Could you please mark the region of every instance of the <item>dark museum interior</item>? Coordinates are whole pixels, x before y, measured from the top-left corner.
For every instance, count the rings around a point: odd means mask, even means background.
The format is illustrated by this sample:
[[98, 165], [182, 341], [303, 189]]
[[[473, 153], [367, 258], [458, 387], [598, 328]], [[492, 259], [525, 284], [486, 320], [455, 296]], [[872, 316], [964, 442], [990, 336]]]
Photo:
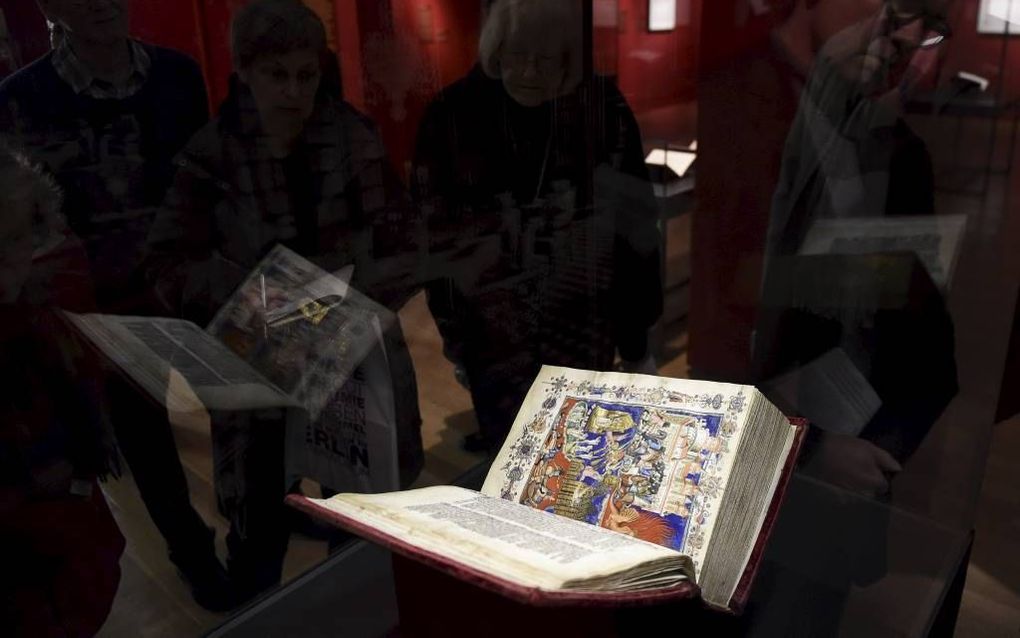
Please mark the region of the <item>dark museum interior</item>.
[[1020, 229], [1020, 0], [0, 0], [0, 634], [20, 637], [515, 636], [528, 632], [610, 637], [701, 630], [728, 636], [1016, 636], [1020, 630]]

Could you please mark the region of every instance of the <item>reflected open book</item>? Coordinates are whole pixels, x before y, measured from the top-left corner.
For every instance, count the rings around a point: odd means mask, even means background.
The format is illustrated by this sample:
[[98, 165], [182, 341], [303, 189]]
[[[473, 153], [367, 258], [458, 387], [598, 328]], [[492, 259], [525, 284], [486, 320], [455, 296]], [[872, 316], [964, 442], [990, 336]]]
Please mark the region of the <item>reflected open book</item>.
[[859, 255], [904, 252], [916, 254], [935, 284], [944, 291], [950, 288], [966, 230], [966, 215], [942, 215], [938, 216], [900, 216], [871, 218], [819, 219], [811, 227], [799, 253], [805, 255]]
[[456, 487], [436, 487], [378, 495], [341, 494], [325, 501], [291, 496], [291, 504], [407, 556], [472, 583], [534, 605], [617, 604], [700, 597], [711, 606], [737, 611], [742, 608], [799, 447], [805, 426], [791, 423], [753, 387], [615, 373], [600, 373], [545, 366], [534, 383], [480, 493]]
[[[172, 409], [186, 408], [190, 397], [197, 397], [203, 408], [211, 410], [236, 410], [294, 406], [304, 408], [316, 417], [329, 399], [376, 344], [382, 331], [393, 319], [393, 314], [348, 286], [343, 272], [333, 276], [283, 246], [277, 247], [259, 264], [223, 307], [205, 330], [188, 321], [168, 318], [68, 314], [74, 326], [107, 357], [156, 400]], [[188, 388], [170, 383], [171, 370], [181, 375]]]
[[331, 275], [283, 246], [278, 246], [254, 269], [205, 330], [183, 319], [68, 314], [70, 321], [114, 367], [172, 413], [255, 411], [280, 408], [287, 409], [288, 440], [286, 449], [288, 471], [295, 475], [312, 478], [335, 489], [386, 490], [397, 486], [392, 392], [381, 334], [396, 319], [392, 313], [349, 286], [350, 268]]

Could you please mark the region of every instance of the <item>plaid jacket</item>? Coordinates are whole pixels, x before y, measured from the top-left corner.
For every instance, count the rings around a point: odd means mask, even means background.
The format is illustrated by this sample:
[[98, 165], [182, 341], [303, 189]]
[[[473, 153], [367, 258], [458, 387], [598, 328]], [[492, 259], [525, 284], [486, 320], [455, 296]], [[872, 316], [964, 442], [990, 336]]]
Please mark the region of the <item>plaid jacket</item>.
[[[272, 156], [251, 93], [237, 82], [219, 117], [198, 133], [177, 160], [178, 172], [150, 236], [152, 252], [147, 273], [171, 314], [186, 316], [200, 324], [205, 324], [274, 245], [283, 244], [331, 272], [354, 263], [353, 287], [396, 312], [418, 290], [418, 217], [390, 166], [379, 138], [370, 122], [341, 100], [322, 95], [295, 151], [285, 161]], [[423, 463], [417, 393], [413, 364], [398, 321], [384, 336], [394, 386], [401, 480], [406, 485], [416, 477]]]
[[226, 274], [223, 282], [200, 282], [204, 275], [192, 268], [187, 272], [175, 264], [175, 274], [162, 267], [157, 275], [171, 309], [180, 310], [202, 302], [211, 313], [225, 301], [242, 276], [251, 270], [272, 247], [281, 242], [331, 272], [352, 263], [356, 266], [353, 286], [395, 311], [416, 291], [416, 261], [421, 253], [419, 216], [390, 166], [382, 144], [372, 124], [344, 102], [330, 98], [321, 99], [295, 151], [286, 160], [272, 157], [251, 93], [237, 85], [218, 118], [198, 133], [176, 161], [178, 172], [149, 238], [158, 261], [176, 263], [181, 256], [196, 262], [215, 258], [225, 272], [235, 272], [236, 280]]

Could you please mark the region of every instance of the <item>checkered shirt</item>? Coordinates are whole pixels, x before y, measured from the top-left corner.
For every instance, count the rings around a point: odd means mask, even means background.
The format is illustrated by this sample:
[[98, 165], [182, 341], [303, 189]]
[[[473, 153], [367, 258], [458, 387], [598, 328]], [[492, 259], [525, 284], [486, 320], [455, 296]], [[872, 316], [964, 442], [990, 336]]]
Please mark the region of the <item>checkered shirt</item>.
[[134, 40], [130, 40], [132, 72], [128, 78], [121, 83], [115, 84], [96, 78], [84, 65], [67, 42], [61, 43], [54, 52], [51, 61], [58, 74], [77, 94], [97, 99], [111, 99], [116, 100], [125, 99], [138, 93], [146, 82], [151, 66], [151, 59], [141, 44]]

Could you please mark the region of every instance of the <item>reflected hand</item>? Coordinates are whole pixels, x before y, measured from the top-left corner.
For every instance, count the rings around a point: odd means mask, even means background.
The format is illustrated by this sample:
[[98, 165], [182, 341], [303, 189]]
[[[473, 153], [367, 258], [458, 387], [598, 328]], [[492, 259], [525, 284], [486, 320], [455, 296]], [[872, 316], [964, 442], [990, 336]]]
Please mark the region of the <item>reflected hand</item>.
[[805, 468], [807, 473], [828, 483], [871, 497], [886, 495], [889, 491], [892, 477], [903, 469], [901, 465], [887, 452], [868, 441], [851, 436], [831, 433], [823, 433], [817, 450]]

